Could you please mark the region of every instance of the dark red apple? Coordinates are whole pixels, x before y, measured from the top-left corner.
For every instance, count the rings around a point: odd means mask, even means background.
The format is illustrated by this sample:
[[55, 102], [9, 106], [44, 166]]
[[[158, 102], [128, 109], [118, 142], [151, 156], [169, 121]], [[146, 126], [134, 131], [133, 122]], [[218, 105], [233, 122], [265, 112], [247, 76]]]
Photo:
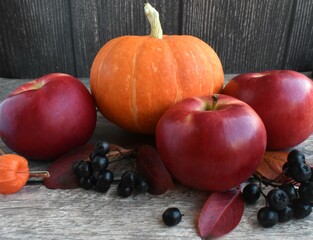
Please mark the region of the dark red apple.
[[237, 186], [251, 176], [256, 169], [265, 152], [266, 144], [266, 131], [263, 122], [253, 109], [245, 103], [232, 97], [220, 94], [217, 94], [212, 96], [188, 98], [181, 101], [171, 107], [166, 111], [157, 124], [156, 133], [156, 146], [162, 160], [174, 178], [183, 184], [197, 189], [217, 191], [224, 191]]
[[288, 70], [274, 70], [257, 73], [251, 73], [238, 75], [227, 83], [222, 93], [239, 99], [250, 105], [259, 115], [263, 121], [267, 131], [267, 150], [281, 150], [293, 147], [299, 144], [309, 137], [313, 132], [313, 85], [312, 80], [300, 73]]
[[0, 105], [0, 135], [4, 143], [15, 152], [28, 158], [38, 160], [54, 160], [59, 156], [74, 148], [84, 144], [89, 140], [95, 128], [96, 122], [96, 112], [94, 103], [91, 95], [86, 87], [77, 79], [69, 75], [60, 73], [52, 73], [39, 78], [22, 85], [13, 91]]

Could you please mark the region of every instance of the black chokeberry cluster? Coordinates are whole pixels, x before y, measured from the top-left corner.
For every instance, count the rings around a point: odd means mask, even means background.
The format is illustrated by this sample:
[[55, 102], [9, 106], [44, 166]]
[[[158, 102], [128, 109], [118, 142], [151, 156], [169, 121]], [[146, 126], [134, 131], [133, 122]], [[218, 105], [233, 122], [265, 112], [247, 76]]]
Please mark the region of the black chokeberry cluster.
[[87, 190], [92, 189], [104, 193], [108, 191], [113, 183], [117, 181], [118, 182], [117, 191], [118, 196], [123, 197], [127, 197], [131, 196], [133, 192], [142, 193], [147, 192], [149, 188], [148, 182], [134, 171], [130, 170], [125, 171], [119, 181], [115, 180], [113, 172], [108, 169], [110, 162], [107, 156], [110, 151], [110, 146], [108, 142], [104, 141], [100, 141], [95, 144], [94, 150], [90, 154], [89, 159], [85, 160], [81, 160], [74, 162], [72, 168], [76, 177], [78, 177], [79, 181], [79, 186]]
[[111, 171], [107, 169], [109, 164], [109, 159], [105, 156], [110, 152], [110, 148], [108, 143], [104, 141], [100, 141], [95, 144], [95, 148], [91, 153], [88, 160], [81, 160], [74, 162], [73, 167], [74, 174], [78, 177], [80, 187], [87, 189], [94, 189], [100, 192], [107, 192], [111, 185], [114, 179], [114, 175]]
[[262, 188], [263, 180], [261, 177], [257, 177], [258, 183], [250, 183], [245, 186], [242, 192], [245, 202], [249, 204], [253, 204], [263, 195], [266, 201], [266, 205], [259, 210], [257, 214], [257, 219], [260, 225], [266, 228], [272, 227], [279, 222], [282, 223], [294, 219], [301, 219], [307, 217], [312, 212], [313, 196], [313, 169], [306, 163], [304, 154], [297, 150], [293, 150], [288, 154], [287, 161], [283, 166], [282, 174], [285, 174], [289, 179], [287, 182], [279, 184], [275, 183], [275, 184], [267, 180], [266, 185], [272, 186], [272, 189], [266, 194], [264, 193]]

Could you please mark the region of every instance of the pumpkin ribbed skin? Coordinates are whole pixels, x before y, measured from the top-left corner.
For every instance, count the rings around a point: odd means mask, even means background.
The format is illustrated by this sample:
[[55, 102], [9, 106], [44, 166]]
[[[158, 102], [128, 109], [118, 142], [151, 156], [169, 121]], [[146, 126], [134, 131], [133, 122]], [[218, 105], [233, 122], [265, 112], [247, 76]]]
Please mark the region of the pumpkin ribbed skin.
[[113, 39], [104, 45], [100, 50], [95, 58], [91, 69], [90, 80], [91, 91], [99, 110], [108, 120], [125, 129], [134, 132], [153, 134], [157, 123], [162, 114], [173, 104], [187, 97], [207, 95], [219, 92], [223, 86], [224, 80], [222, 65], [219, 58], [213, 49], [203, 41], [195, 37], [187, 35], [164, 35], [162, 39], [159, 39], [148, 36], [125, 36]]

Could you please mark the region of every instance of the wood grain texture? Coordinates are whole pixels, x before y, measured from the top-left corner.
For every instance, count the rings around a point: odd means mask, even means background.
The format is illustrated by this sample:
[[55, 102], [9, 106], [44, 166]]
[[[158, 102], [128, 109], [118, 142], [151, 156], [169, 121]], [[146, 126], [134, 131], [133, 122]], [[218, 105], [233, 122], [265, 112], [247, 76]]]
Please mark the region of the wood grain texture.
[[298, 71], [307, 71], [313, 69], [313, 1], [296, 1], [294, 5], [294, 14], [292, 14], [293, 17], [290, 28], [290, 32], [288, 38], [288, 43], [285, 54], [284, 61], [284, 68], [290, 69], [294, 69]]
[[37, 77], [50, 72], [65, 72], [71, 74], [76, 74], [74, 62], [74, 57], [71, 29], [71, 24], [69, 12], [69, 0], [56, 0], [52, 1], [46, 0], [35, 0], [31, 1], [25, 0], [18, 1], [4, 0], [0, 1], [1, 29], [1, 46], [6, 50], [5, 61], [10, 69], [4, 73], [8, 77]]
[[[110, 39], [124, 35], [144, 35], [149, 33], [149, 27], [144, 15], [143, 6], [146, 0], [92, 0], [88, 1], [80, 0], [0, 0], [0, 77], [22, 78], [37, 77], [50, 72], [63, 72], [80, 77], [89, 77], [92, 62], [98, 50]], [[221, 59], [226, 73], [240, 73], [273, 69], [294, 69], [300, 71], [313, 70], [313, 26], [312, 1], [284, 0], [249, 0], [245, 1], [227, 0], [154, 0], [149, 2], [159, 11], [162, 25], [165, 34], [192, 34], [209, 43], [216, 51]]]
[[[116, 186], [114, 186], [105, 194], [80, 189], [70, 190], [50, 190], [38, 183], [33, 182], [25, 186], [20, 192], [10, 195], [0, 195], [0, 240], [22, 239], [42, 240], [40, 239], [55, 240], [64, 239], [68, 240], [103, 239], [118, 240], [122, 239], [137, 240], [159, 240], [163, 239], [172, 240], [182, 239], [193, 240], [202, 239], [198, 236], [197, 221], [202, 207], [208, 197], [208, 193], [187, 188], [177, 184], [174, 189], [160, 196], [153, 196], [148, 194], [138, 195], [123, 199], [116, 196]], [[239, 224], [233, 231], [218, 239], [225, 240], [235, 240], [242, 239], [249, 240], [278, 239], [293, 240], [313, 238], [313, 214], [303, 220], [295, 220], [266, 229], [259, 226], [256, 219], [258, 209], [265, 205], [263, 198], [257, 205], [245, 206], [244, 214]], [[128, 133], [105, 120], [102, 116], [98, 115], [97, 127], [91, 141], [102, 139], [125, 146], [130, 147], [144, 143], [151, 143], [154, 138]], [[178, 207], [184, 215], [181, 223], [174, 227], [167, 227], [162, 223], [161, 216], [167, 207]], [[0, 78], [0, 102], [4, 99], [9, 92], [30, 79], [8, 79]], [[308, 162], [313, 163], [313, 134], [296, 148], [303, 151]], [[30, 162], [30, 168], [35, 171], [49, 168], [49, 163]], [[80, 79], [85, 85], [89, 87], [89, 79]], [[225, 75], [226, 82], [235, 75]], [[0, 147], [4, 147], [4, 143], [0, 141]], [[8, 152], [12, 152], [9, 148], [4, 148]]]
[[[126, 1], [122, 0], [108, 1], [102, 1], [98, 0], [88, 1], [80, 0], [78, 1], [71, 1], [71, 11], [73, 31], [73, 37], [75, 56], [75, 60], [78, 76], [89, 76], [91, 65], [96, 54], [105, 43], [114, 38], [126, 35], [147, 35], [150, 31], [150, 27], [146, 19], [144, 12], [144, 5], [145, 1]], [[150, 1], [159, 11], [161, 20], [164, 27], [164, 32], [171, 34], [179, 32], [179, 20], [178, 16], [179, 12], [179, 0], [169, 1], [161, 0], [163, 1]]]
[[97, 1], [93, 0], [89, 1], [82, 0], [70, 1], [71, 11], [71, 16], [73, 39], [74, 52], [76, 71], [77, 69], [76, 76], [89, 76], [91, 64], [96, 54], [100, 48], [98, 15], [97, 12], [98, 7], [97, 5]]
[[292, 0], [249, 1], [236, 1], [232, 0], [224, 1], [204, 1], [196, 0], [194, 1], [185, 1], [183, 9], [184, 18], [182, 26], [183, 28], [183, 33], [195, 35], [199, 37], [208, 43], [215, 49], [222, 61], [225, 71], [236, 73], [274, 69], [280, 69], [282, 66], [288, 30], [292, 4]]
[[[9, 63], [8, 63], [7, 59], [8, 59], [7, 55], [8, 53], [5, 46], [4, 45], [5, 38], [4, 34], [0, 34], [0, 76], [7, 77], [11, 76], [10, 75]], [[0, 24], [0, 32], [4, 31], [2, 29], [3, 24]], [[4, 19], [2, 17], [2, 11], [0, 11], [0, 19]]]

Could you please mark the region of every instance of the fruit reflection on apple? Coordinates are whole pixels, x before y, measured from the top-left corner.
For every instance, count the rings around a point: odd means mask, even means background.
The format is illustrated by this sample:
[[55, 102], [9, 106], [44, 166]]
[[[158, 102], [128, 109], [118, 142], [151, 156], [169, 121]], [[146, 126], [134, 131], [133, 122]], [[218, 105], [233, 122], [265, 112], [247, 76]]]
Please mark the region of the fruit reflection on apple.
[[228, 82], [223, 90], [223, 94], [229, 95], [239, 99], [247, 103], [256, 111], [263, 121], [267, 131], [267, 150], [280, 150], [293, 147], [301, 143], [313, 133], [313, 83], [309, 78], [302, 74], [294, 71], [286, 70], [273, 70], [264, 72], [243, 74], [237, 76]]
[[266, 131], [263, 122], [253, 109], [245, 103], [232, 97], [220, 94], [211, 96], [188, 98], [181, 101], [169, 108], [164, 114], [159, 121], [156, 130], [156, 143], [158, 151], [165, 165], [176, 180], [187, 186], [203, 190], [224, 191], [237, 186], [251, 176], [251, 174], [255, 171], [265, 152], [266, 144]]
[[5, 144], [14, 151], [28, 158], [39, 160], [53, 160], [64, 153], [74, 148], [84, 144], [89, 140], [94, 130], [96, 122], [96, 112], [94, 102], [87, 88], [77, 79], [69, 75], [60, 73], [52, 73], [24, 84], [13, 91], [0, 105], [0, 135]]

